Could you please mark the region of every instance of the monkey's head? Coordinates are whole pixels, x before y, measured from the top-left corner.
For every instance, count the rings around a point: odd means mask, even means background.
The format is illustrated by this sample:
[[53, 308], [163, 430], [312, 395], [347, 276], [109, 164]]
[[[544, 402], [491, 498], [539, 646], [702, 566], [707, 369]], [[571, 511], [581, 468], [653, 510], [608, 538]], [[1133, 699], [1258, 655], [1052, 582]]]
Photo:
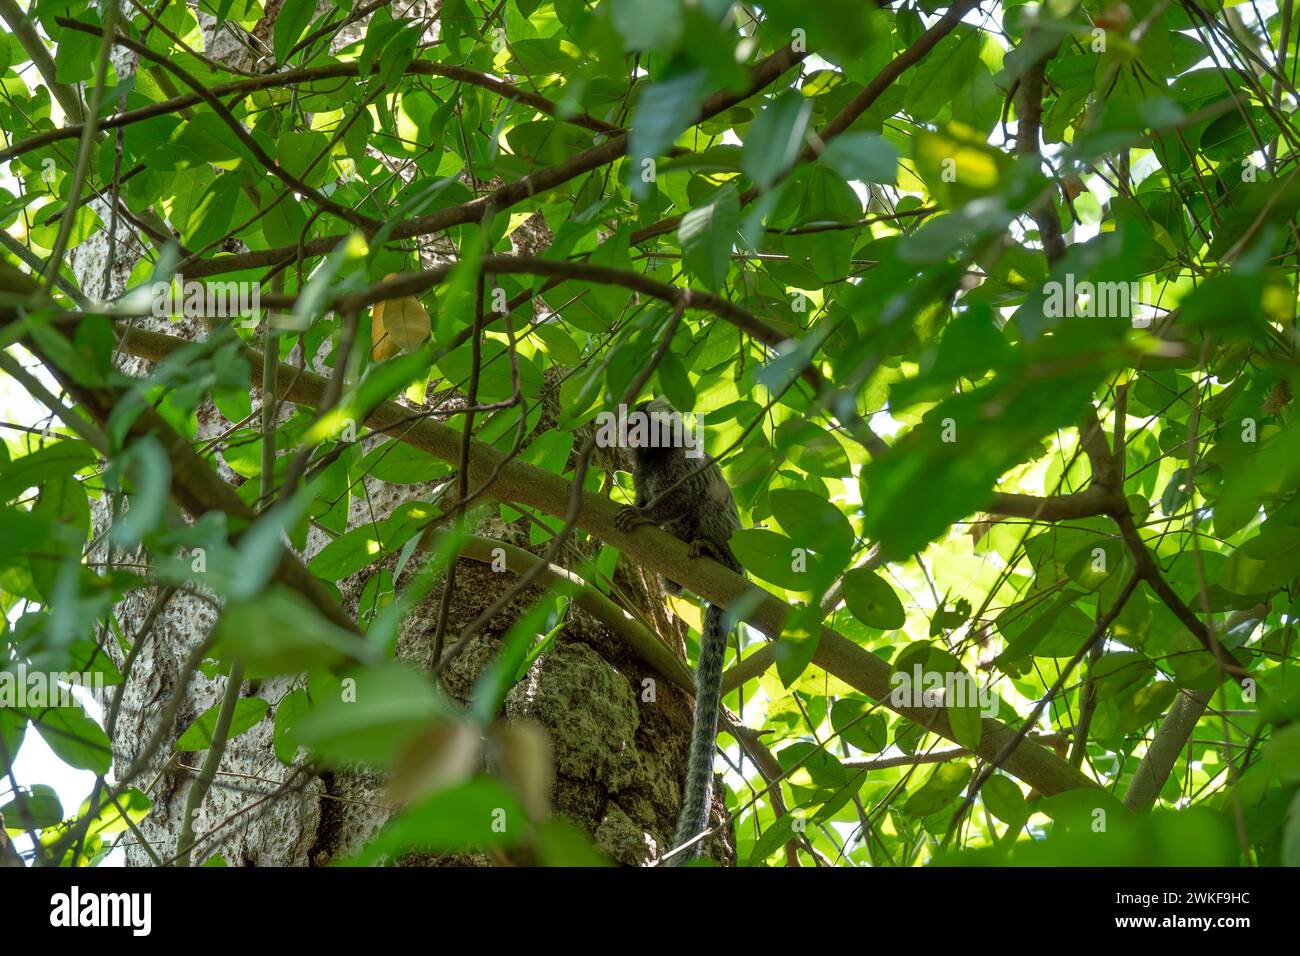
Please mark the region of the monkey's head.
[[621, 444], [637, 458], [642, 460], [657, 456], [682, 452], [694, 448], [696, 438], [685, 424], [680, 413], [662, 398], [641, 402], [627, 412], [626, 421], [621, 433]]
[[642, 401], [629, 410], [623, 434], [624, 446], [630, 449], [645, 449], [659, 446], [657, 439], [661, 433], [669, 433], [680, 420], [680, 414], [665, 400], [657, 399]]

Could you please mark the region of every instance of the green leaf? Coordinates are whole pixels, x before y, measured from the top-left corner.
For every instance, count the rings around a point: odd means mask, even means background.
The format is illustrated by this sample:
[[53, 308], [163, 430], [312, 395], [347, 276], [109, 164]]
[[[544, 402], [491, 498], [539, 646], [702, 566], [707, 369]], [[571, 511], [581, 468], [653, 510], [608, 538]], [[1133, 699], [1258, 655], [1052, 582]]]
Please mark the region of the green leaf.
[[[513, 390], [513, 378], [506, 347], [503, 343], [490, 340], [481, 349], [480, 358], [481, 364], [478, 394], [479, 401], [503, 401], [511, 397]], [[472, 355], [470, 347], [466, 345], [451, 352], [438, 360], [438, 367], [452, 382], [459, 383], [468, 382], [472, 368]], [[542, 376], [537, 366], [521, 357], [519, 365], [521, 393], [527, 396], [537, 395], [542, 385]]]
[[[195, 113], [178, 131], [174, 139], [175, 146], [188, 152], [190, 165], [196, 165], [201, 170], [206, 170], [206, 164], [228, 161], [237, 158], [245, 158], [253, 162], [253, 155], [242, 142], [233, 136], [230, 127], [213, 111]], [[208, 170], [207, 183], [215, 182], [215, 177]], [[183, 206], [178, 212], [185, 213], [191, 207]], [[281, 202], [280, 206], [293, 206], [293, 203]], [[186, 221], [187, 217], [177, 216], [177, 221]]]
[[29, 829], [40, 830], [55, 826], [62, 822], [64, 818], [62, 805], [57, 793], [52, 787], [42, 784], [37, 784], [0, 807], [0, 818], [4, 819], [7, 829]]
[[908, 75], [908, 83], [903, 106], [916, 120], [924, 122], [934, 119], [944, 105], [948, 103], [979, 62], [981, 33], [972, 29], [963, 29], [942, 39], [928, 55], [924, 57]]
[[1280, 527], [1265, 530], [1239, 547], [1223, 564], [1219, 580], [1221, 586], [1236, 594], [1253, 595], [1286, 586], [1300, 575], [1300, 527]]
[[[805, 44], [807, 49], [824, 53], [847, 65], [857, 66], [872, 45], [872, 41], [883, 33], [888, 44], [889, 24], [880, 15], [874, 4], [864, 4], [855, 0], [822, 0], [816, 3], [770, 3], [763, 11], [783, 43], [794, 38]], [[932, 10], [927, 4], [923, 9]]]
[[29, 714], [38, 733], [59, 759], [74, 767], [100, 775], [108, 773], [112, 759], [111, 745], [101, 726], [86, 715], [82, 707], [55, 707], [45, 709], [36, 714]]
[[1026, 800], [1018, 785], [1011, 779], [1000, 774], [994, 774], [985, 781], [980, 791], [984, 804], [995, 818], [1017, 830], [1023, 825], [1031, 814]]
[[352, 473], [369, 475], [381, 481], [399, 484], [415, 484], [434, 480], [448, 474], [452, 468], [447, 462], [405, 442], [393, 440], [380, 443], [355, 466]]
[[523, 460], [538, 467], [557, 473], [565, 473], [575, 437], [571, 432], [555, 429], [542, 435], [529, 444], [522, 454]]
[[396, 859], [408, 851], [445, 852], [472, 848], [509, 847], [522, 841], [528, 831], [528, 821], [519, 802], [500, 780], [488, 777], [477, 777], [457, 787], [440, 791], [419, 804], [403, 811], [390, 821], [352, 862], [357, 865], [373, 865], [385, 859]]
[[[212, 743], [219, 713], [222, 705], [219, 701], [198, 717], [185, 731], [177, 741], [176, 748], [183, 752], [205, 751]], [[269, 702], [259, 698], [243, 698], [236, 702], [227, 739], [232, 739], [247, 730], [255, 726], [263, 720], [269, 708]]]
[[45, 446], [29, 454], [0, 464], [0, 500], [12, 500], [28, 489], [39, 487], [45, 482], [69, 476], [94, 464], [96, 455], [87, 442], [65, 439]]
[[273, 46], [276, 62], [283, 64], [288, 53], [301, 37], [306, 28], [313, 20], [317, 4], [315, 0], [285, 0], [274, 25]]
[[[101, 794], [100, 804], [86, 831], [87, 839], [119, 833], [128, 829], [130, 823], [137, 823], [147, 815], [152, 805], [152, 801], [135, 787], [128, 787], [123, 790], [112, 794], [107, 793]], [[79, 822], [92, 812], [89, 796], [82, 804], [77, 816]]]
[[769, 189], [781, 175], [790, 169], [803, 146], [812, 110], [812, 100], [794, 91], [787, 91], [779, 96], [759, 113], [746, 138], [741, 160], [741, 168], [761, 191]]
[[879, 706], [865, 699], [845, 697], [836, 700], [832, 706], [830, 716], [833, 729], [849, 744], [868, 754], [877, 753], [885, 749], [888, 743], [886, 719]]
[[1082, 548], [1066, 563], [1065, 570], [1068, 576], [1083, 588], [1089, 590], [1096, 590], [1126, 571], [1131, 563], [1121, 542], [1115, 541], [1103, 541], [1097, 540]]
[[844, 599], [852, 615], [867, 626], [884, 630], [892, 630], [904, 626], [906, 616], [902, 603], [893, 589], [880, 575], [867, 568], [854, 568], [845, 574], [843, 588]]
[[1077, 606], [1066, 606], [1052, 622], [1047, 634], [1035, 647], [1033, 653], [1037, 657], [1051, 657], [1055, 658], [1070, 657], [1077, 653], [1093, 630], [1093, 622]]
[[774, 515], [796, 545], [826, 556], [827, 564], [842, 567], [849, 557], [855, 540], [853, 528], [840, 510], [824, 498], [812, 492], [800, 489], [774, 489], [769, 498]]
[[623, 38], [625, 51], [650, 50], [670, 50], [676, 46], [682, 35], [683, 25], [682, 7], [679, 0], [612, 0], [610, 5], [612, 20], [617, 31]]
[[573, 338], [560, 327], [553, 324], [543, 323], [532, 326], [533, 333], [545, 343], [546, 350], [554, 362], [560, 365], [575, 367], [581, 362], [581, 351]]
[[1113, 652], [1102, 655], [1090, 668], [1089, 674], [1094, 684], [1099, 701], [1122, 694], [1137, 685], [1145, 683], [1154, 676], [1155, 666], [1142, 655], [1135, 652]]
[[154, 435], [146, 435], [133, 443], [122, 460], [133, 480], [134, 489], [130, 496], [130, 507], [112, 526], [111, 541], [126, 548], [133, 546], [159, 524], [168, 504], [171, 481], [171, 467], [165, 451]]
[[612, 865], [611, 861], [592, 846], [586, 833], [562, 818], [554, 818], [543, 823], [538, 829], [538, 849], [542, 865], [550, 867], [608, 867]]
[[730, 539], [729, 544], [738, 559], [748, 572], [761, 579], [791, 590], [813, 590], [817, 580], [811, 564], [806, 570], [798, 570], [799, 558], [796, 554], [797, 546], [785, 535], [764, 529], [750, 528], [736, 531]]
[[1271, 764], [1282, 781], [1292, 785], [1300, 783], [1300, 725], [1292, 724], [1273, 733], [1263, 751], [1264, 755]]
[[333, 763], [358, 762], [373, 765], [388, 765], [413, 740], [448, 712], [439, 693], [425, 676], [393, 662], [358, 670], [341, 679], [330, 678], [312, 687], [312, 708], [295, 722], [290, 738], [307, 747], [320, 759]]
[[632, 163], [630, 184], [634, 195], [640, 197], [649, 192], [648, 181], [644, 177], [654, 169], [646, 164], [666, 152], [680, 133], [686, 129], [704, 100], [707, 73], [697, 70], [646, 85], [637, 85], [640, 92], [632, 117], [629, 144], [629, 153]]
[[303, 596], [280, 585], [274, 585], [252, 600], [231, 602], [223, 609], [214, 629], [214, 653], [223, 660], [240, 659], [245, 663], [247, 676], [252, 679], [283, 674], [296, 674], [312, 668], [337, 666], [350, 657], [365, 656], [367, 649], [356, 636], [327, 620]]
[[1113, 794], [1099, 788], [1080, 788], [1044, 797], [1035, 804], [1034, 809], [1047, 815], [1057, 822], [1084, 826], [1090, 829], [1102, 818], [1101, 813], [1110, 820], [1121, 819], [1126, 816], [1127, 812], [1121, 800]]
[[960, 794], [972, 776], [972, 769], [967, 763], [954, 761], [937, 765], [935, 769], [922, 787], [913, 793], [903, 805], [902, 812], [907, 815], [920, 817], [929, 816], [942, 810]]
[[67, 564], [77, 565], [80, 561], [91, 524], [90, 506], [84, 483], [73, 477], [66, 477], [44, 483], [38, 500], [29, 513], [40, 522], [54, 529], [54, 540], [42, 546], [33, 541], [25, 542], [30, 548], [30, 561], [33, 578], [42, 592], [50, 600], [54, 599], [61, 568]]
[[833, 435], [812, 422], [793, 419], [782, 424], [777, 430], [775, 444], [787, 454], [792, 462], [810, 475], [821, 477], [840, 477], [849, 472], [849, 463], [845, 451]]
[[23, 742], [28, 724], [26, 715], [10, 707], [0, 707], [0, 746], [0, 774], [8, 774]]
[[[276, 143], [275, 158], [281, 167], [312, 185], [321, 185], [327, 180], [329, 148], [329, 138], [321, 132], [311, 130], [289, 132], [279, 137]], [[318, 159], [322, 154], [324, 158]]]
[[[512, 624], [497, 654], [480, 673], [471, 692], [470, 711], [485, 726], [496, 716], [533, 642], [545, 640], [549, 637], [542, 628], [555, 609], [555, 599], [541, 601]], [[563, 624], [562, 620], [555, 627], [556, 631]]]
[[719, 291], [725, 281], [730, 264], [733, 246], [736, 240], [740, 214], [738, 196], [734, 187], [728, 186], [720, 190], [709, 204], [689, 211], [683, 217], [678, 229], [678, 240], [682, 246], [684, 262], [688, 270], [712, 290]]
[[367, 23], [365, 39], [357, 62], [361, 75], [365, 76], [371, 73], [387, 45], [411, 22], [407, 19], [393, 19], [390, 11], [387, 7], [378, 9]]
[[55, 78], [59, 83], [76, 84], [93, 78], [101, 40], [94, 35], [77, 30], [64, 28], [59, 37], [54, 59], [55, 67]]
[[665, 353], [657, 369], [657, 377], [661, 390], [673, 407], [682, 412], [690, 412], [694, 410], [696, 402], [696, 392], [685, 367], [676, 353], [672, 351]]
[[241, 190], [238, 176], [232, 173], [225, 173], [217, 177], [197, 205], [186, 226], [182, 240], [187, 247], [197, 250], [205, 249], [225, 236], [231, 229]]
[[822, 153], [819, 160], [848, 180], [859, 180], [864, 182], [891, 185], [896, 183], [899, 153], [893, 144], [878, 134], [864, 132], [849, 132], [836, 137]]
[[982, 738], [982, 712], [977, 704], [964, 703], [960, 705], [950, 703], [946, 708], [947, 716], [957, 742], [967, 749], [973, 750], [977, 749]]
[[1282, 865], [1289, 867], [1300, 867], [1300, 790], [1297, 790], [1292, 798], [1288, 811], [1283, 835], [1282, 852]]
[[337, 537], [318, 552], [308, 565], [313, 574], [327, 580], [338, 581], [377, 561], [402, 543], [386, 540], [383, 535], [384, 525], [364, 525]]
[[778, 673], [783, 685], [788, 688], [801, 676], [810, 664], [819, 644], [821, 634], [816, 610], [811, 608], [801, 610], [785, 620], [781, 635], [775, 647], [775, 661]]
[[267, 243], [273, 247], [290, 246], [297, 246], [300, 240], [310, 239], [313, 233], [307, 229], [307, 219], [299, 204], [287, 201], [279, 201], [270, 206], [261, 220], [263, 235]]
[[793, 814], [787, 813], [776, 819], [766, 828], [752, 847], [746, 864], [752, 867], [761, 865], [765, 860], [791, 840], [794, 836], [794, 827], [799, 818]]

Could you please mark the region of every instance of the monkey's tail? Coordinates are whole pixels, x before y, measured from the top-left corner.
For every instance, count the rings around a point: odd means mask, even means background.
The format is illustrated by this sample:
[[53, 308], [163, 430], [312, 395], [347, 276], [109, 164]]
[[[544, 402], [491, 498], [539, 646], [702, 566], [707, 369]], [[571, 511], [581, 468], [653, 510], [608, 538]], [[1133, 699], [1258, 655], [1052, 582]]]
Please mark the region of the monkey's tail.
[[[721, 697], [721, 681], [727, 638], [723, 608], [709, 603], [704, 612], [699, 659], [696, 674], [696, 698], [692, 737], [690, 742], [682, 806], [672, 846], [681, 846], [707, 829], [712, 800], [713, 762]], [[672, 865], [678, 865], [698, 855], [701, 845], [697, 843], [667, 860]]]

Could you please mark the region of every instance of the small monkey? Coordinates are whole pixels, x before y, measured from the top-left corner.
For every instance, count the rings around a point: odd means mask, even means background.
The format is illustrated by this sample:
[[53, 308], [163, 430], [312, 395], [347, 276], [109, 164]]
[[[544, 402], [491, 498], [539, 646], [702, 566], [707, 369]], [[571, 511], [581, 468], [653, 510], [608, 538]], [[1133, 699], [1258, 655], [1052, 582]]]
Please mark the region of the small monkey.
[[[732, 493], [717, 464], [707, 455], [686, 453], [694, 450], [677, 411], [661, 399], [637, 405], [636, 409], [652, 427], [626, 431], [622, 438], [631, 455], [636, 504], [620, 509], [614, 522], [620, 531], [628, 532], [643, 524], [654, 524], [688, 543], [690, 558], [708, 556], [738, 573], [744, 572], [727, 541], [741, 525]], [[696, 672], [696, 700], [682, 804], [673, 844], [678, 847], [707, 829], [713, 782], [713, 759], [721, 698], [721, 678], [728, 633], [722, 607], [705, 604], [699, 656]], [[698, 854], [699, 843], [675, 857], [677, 864]], [[677, 595], [682, 589], [677, 583], [663, 579], [665, 590]]]

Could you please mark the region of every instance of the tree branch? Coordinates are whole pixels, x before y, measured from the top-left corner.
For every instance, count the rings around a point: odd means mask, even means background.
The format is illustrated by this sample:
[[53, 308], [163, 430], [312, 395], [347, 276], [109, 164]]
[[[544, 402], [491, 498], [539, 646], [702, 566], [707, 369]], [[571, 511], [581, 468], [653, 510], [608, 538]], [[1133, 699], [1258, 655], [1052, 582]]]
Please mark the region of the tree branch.
[[[1033, 63], [1020, 78], [1016, 99], [1017, 126], [1016, 149], [1020, 155], [1031, 157], [1041, 166], [1040, 136], [1045, 65], [1058, 48], [1054, 46]], [[1030, 209], [1030, 214], [1038, 228], [1044, 251], [1049, 263], [1054, 265], [1065, 257], [1067, 250], [1059, 215], [1056, 209], [1053, 189]]]
[[1149, 745], [1123, 799], [1125, 806], [1132, 811], [1145, 811], [1153, 806], [1181, 751], [1212, 696], [1212, 692], [1180, 690], [1164, 720]]
[[1169, 608], [1214, 658], [1221, 673], [1231, 677], [1240, 684], [1245, 684], [1251, 677], [1246, 670], [1173, 589], [1164, 578], [1135, 525], [1131, 515], [1125, 511], [1113, 516], [1119, 527], [1121, 536], [1134, 560], [1138, 573]]
[[991, 514], [1045, 521], [1057, 521], [1112, 514], [1122, 506], [1123, 498], [1092, 485], [1083, 492], [1042, 497], [1022, 494], [996, 493], [984, 510]]
[[176, 866], [189, 867], [194, 843], [194, 823], [203, 801], [211, 787], [225, 752], [235, 708], [239, 700], [243, 682], [243, 666], [238, 660], [230, 665], [224, 693], [214, 726], [211, 740], [198, 776], [191, 784], [187, 794], [176, 852]]

